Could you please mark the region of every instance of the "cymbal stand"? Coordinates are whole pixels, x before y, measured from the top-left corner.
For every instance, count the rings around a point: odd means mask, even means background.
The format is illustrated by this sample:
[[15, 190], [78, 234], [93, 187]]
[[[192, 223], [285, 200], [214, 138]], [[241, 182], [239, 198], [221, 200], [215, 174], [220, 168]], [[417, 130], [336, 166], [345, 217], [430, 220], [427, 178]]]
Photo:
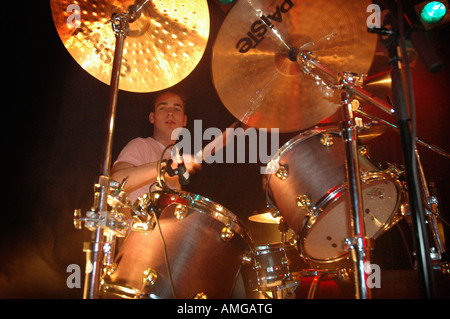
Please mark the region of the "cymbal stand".
[[298, 52], [302, 63], [305, 74], [312, 76], [311, 68], [318, 68], [333, 79], [339, 81], [339, 85], [332, 86], [340, 89], [340, 97], [342, 109], [341, 133], [344, 141], [344, 145], [346, 156], [346, 171], [350, 198], [351, 206], [351, 219], [352, 238], [346, 238], [343, 244], [347, 251], [349, 250], [353, 261], [355, 281], [355, 296], [359, 299], [366, 299], [371, 298], [371, 291], [367, 285], [365, 265], [370, 262], [370, 258], [371, 240], [365, 236], [364, 214], [362, 198], [360, 174], [357, 145], [357, 131], [351, 102], [353, 99], [353, 88], [356, 77], [353, 73], [343, 73], [339, 75], [319, 63], [311, 56], [311, 52]]
[[364, 211], [363, 206], [359, 162], [358, 158], [357, 137], [357, 131], [352, 109], [351, 101], [353, 100], [351, 91], [346, 89], [345, 83], [346, 77], [353, 76], [349, 74], [342, 74], [341, 80], [342, 88], [340, 93], [342, 104], [342, 112], [341, 131], [344, 141], [344, 145], [346, 156], [346, 168], [348, 185], [351, 204], [351, 218], [352, 238], [345, 238], [345, 247], [350, 250], [354, 266], [355, 284], [355, 291], [357, 299], [364, 299], [371, 298], [371, 292], [367, 285], [365, 265], [370, 262], [370, 251], [371, 247], [369, 239], [365, 235]]
[[99, 297], [100, 289], [100, 284], [105, 254], [107, 254], [108, 260], [111, 260], [110, 250], [114, 245], [116, 236], [125, 236], [128, 225], [115, 214], [108, 211], [108, 196], [110, 192], [110, 185], [112, 181], [110, 176], [112, 145], [115, 119], [121, 66], [125, 39], [129, 32], [129, 23], [134, 21], [138, 18], [145, 3], [138, 0], [135, 4], [129, 7], [128, 11], [121, 13], [113, 14], [111, 21], [116, 40], [111, 76], [109, 110], [107, 126], [107, 132], [104, 142], [104, 154], [101, 170], [101, 174], [94, 188], [95, 193], [94, 204], [91, 211], [87, 212], [87, 218], [81, 218], [80, 213], [76, 211], [75, 218], [76, 223], [86, 222], [86, 227], [93, 232], [90, 242], [84, 242], [84, 250], [86, 253], [86, 272], [83, 296], [84, 299], [94, 299]]

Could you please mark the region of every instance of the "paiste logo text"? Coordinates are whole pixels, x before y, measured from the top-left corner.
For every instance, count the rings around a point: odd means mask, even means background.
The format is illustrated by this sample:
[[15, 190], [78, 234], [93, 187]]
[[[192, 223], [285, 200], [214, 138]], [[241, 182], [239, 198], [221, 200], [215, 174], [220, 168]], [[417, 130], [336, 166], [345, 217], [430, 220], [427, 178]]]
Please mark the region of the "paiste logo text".
[[268, 30], [268, 28], [274, 28], [272, 21], [277, 22], [282, 22], [283, 14], [288, 12], [294, 5], [292, 1], [286, 0], [281, 4], [276, 6], [276, 8], [274, 12], [265, 16], [261, 14], [260, 19], [254, 21], [250, 27], [250, 29], [244, 37], [238, 40], [236, 47], [240, 53], [246, 53], [251, 49], [255, 48], [264, 40], [264, 36]]

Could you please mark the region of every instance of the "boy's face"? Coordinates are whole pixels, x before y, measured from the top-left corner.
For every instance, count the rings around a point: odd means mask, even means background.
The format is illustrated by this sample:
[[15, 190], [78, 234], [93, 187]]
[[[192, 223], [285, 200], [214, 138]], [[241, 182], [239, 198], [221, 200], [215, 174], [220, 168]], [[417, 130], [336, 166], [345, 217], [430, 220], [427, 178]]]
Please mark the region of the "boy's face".
[[166, 138], [170, 138], [173, 130], [177, 128], [186, 126], [187, 122], [187, 117], [185, 114], [184, 104], [181, 98], [177, 95], [171, 92], [167, 92], [157, 98], [155, 102], [155, 111], [150, 113], [149, 118], [150, 123], [154, 125], [154, 135], [162, 135]]

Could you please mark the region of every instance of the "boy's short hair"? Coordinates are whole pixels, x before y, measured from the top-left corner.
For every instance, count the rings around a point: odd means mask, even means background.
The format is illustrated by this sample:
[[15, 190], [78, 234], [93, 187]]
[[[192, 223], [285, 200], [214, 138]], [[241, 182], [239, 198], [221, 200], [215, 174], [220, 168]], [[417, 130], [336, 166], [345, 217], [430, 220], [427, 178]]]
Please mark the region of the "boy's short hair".
[[169, 93], [175, 94], [176, 95], [180, 97], [183, 103], [184, 108], [184, 112], [186, 113], [187, 105], [187, 96], [184, 90], [178, 87], [171, 87], [166, 89], [165, 89], [158, 92], [157, 93], [154, 97], [151, 106], [151, 112], [155, 112], [155, 104], [158, 98], [164, 94]]

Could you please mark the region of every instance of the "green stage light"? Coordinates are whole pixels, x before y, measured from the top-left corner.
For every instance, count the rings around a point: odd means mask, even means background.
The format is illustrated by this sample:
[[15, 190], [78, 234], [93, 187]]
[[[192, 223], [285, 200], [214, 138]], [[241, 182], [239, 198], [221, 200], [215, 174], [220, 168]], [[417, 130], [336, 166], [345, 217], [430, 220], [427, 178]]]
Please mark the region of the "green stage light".
[[230, 4], [235, 0], [219, 0], [219, 1], [222, 5], [226, 5]]
[[426, 23], [432, 24], [437, 23], [443, 19], [446, 13], [446, 9], [445, 5], [441, 2], [437, 1], [433, 1], [425, 5], [421, 12], [421, 16], [422, 20]]

